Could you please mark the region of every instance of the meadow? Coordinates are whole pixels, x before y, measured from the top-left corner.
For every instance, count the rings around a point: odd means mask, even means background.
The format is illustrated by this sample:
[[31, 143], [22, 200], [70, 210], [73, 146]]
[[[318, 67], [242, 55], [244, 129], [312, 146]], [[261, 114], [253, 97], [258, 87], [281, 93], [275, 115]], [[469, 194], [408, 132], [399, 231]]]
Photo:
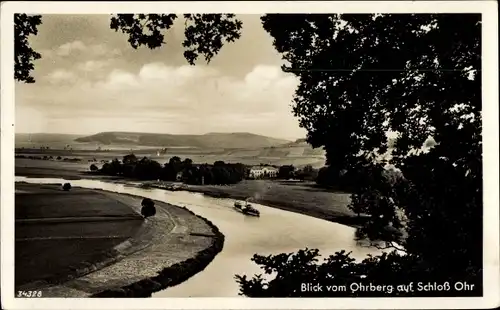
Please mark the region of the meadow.
[[[36, 281], [55, 283], [79, 274], [79, 269], [110, 258], [112, 253], [111, 249], [135, 234], [143, 222], [142, 217], [129, 206], [115, 199], [112, 194], [91, 190], [75, 188], [70, 191], [63, 191], [60, 186], [52, 185], [37, 185], [16, 183], [15, 234], [16, 242], [15, 261], [16, 265], [15, 280], [17, 287]], [[47, 260], [52, 263], [46, 265]]]
[[[164, 154], [158, 155], [157, 151], [161, 148], [113, 144], [97, 149], [98, 145], [91, 143], [77, 143], [73, 140], [37, 143], [22, 141], [16, 141], [16, 155], [25, 157], [34, 156], [52, 156], [53, 160], [35, 160], [24, 158], [16, 158], [16, 175], [22, 175], [36, 177], [62, 177], [67, 179], [90, 178], [99, 178], [116, 179], [116, 177], [99, 176], [88, 174], [90, 165], [95, 164], [98, 168], [102, 167], [104, 161], [109, 161], [115, 158], [121, 159], [126, 154], [133, 153], [139, 158], [145, 156], [162, 164], [167, 163], [171, 157], [177, 156], [182, 159], [189, 158], [195, 163], [213, 163], [220, 160], [229, 163], [242, 163], [249, 166], [263, 164], [280, 165], [293, 165], [298, 168], [309, 165], [317, 169], [323, 167], [325, 163], [323, 150], [311, 148], [305, 141], [298, 141], [280, 146], [249, 149], [226, 149], [216, 148], [206, 149], [183, 147], [176, 147], [167, 148]], [[353, 226], [360, 226], [364, 219], [353, 214], [347, 207], [350, 201], [350, 194], [346, 193], [330, 191], [316, 187], [313, 182], [290, 182], [274, 180], [245, 180], [237, 184], [229, 186], [204, 185], [204, 186], [191, 185], [187, 187], [189, 191], [199, 192], [216, 197], [228, 197], [236, 199], [244, 199], [250, 197], [256, 202], [283, 209]], [[63, 158], [78, 158], [78, 162], [64, 161]], [[61, 146], [67, 146], [71, 142], [72, 151]], [[43, 146], [49, 149], [39, 149]], [[56, 159], [61, 156], [61, 160]]]

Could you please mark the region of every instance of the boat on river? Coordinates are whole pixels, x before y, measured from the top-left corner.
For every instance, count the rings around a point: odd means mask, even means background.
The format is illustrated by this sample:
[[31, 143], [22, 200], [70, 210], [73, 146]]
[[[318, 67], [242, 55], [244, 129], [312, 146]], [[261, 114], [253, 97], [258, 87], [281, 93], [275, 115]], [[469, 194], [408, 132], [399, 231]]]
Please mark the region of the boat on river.
[[255, 208], [250, 205], [247, 201], [243, 202], [236, 201], [234, 204], [234, 208], [238, 211], [246, 215], [258, 217], [260, 216], [260, 212]]

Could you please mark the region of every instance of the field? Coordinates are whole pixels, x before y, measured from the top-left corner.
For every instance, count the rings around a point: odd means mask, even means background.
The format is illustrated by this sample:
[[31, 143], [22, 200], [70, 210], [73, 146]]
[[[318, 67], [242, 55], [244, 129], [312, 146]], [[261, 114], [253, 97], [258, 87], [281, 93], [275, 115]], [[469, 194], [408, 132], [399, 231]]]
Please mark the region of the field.
[[[357, 227], [363, 224], [365, 218], [357, 216], [347, 208], [350, 200], [350, 194], [339, 192], [334, 192], [316, 187], [313, 182], [294, 182], [263, 180], [245, 180], [239, 184], [228, 186], [187, 186], [187, 191], [198, 192], [217, 197], [225, 197], [237, 199], [253, 198], [255, 202], [290, 211], [309, 215], [327, 220]], [[51, 177], [55, 178], [62, 177], [68, 179], [91, 178], [99, 178], [116, 179], [116, 177], [108, 177], [84, 174], [88, 169], [89, 163], [76, 163], [42, 160], [16, 159], [16, 175], [21, 175], [35, 177]]]
[[[293, 165], [298, 168], [311, 164], [316, 169], [323, 167], [325, 163], [324, 151], [320, 149], [314, 149], [303, 140], [299, 140], [281, 145], [270, 147], [230, 149], [218, 148], [168, 147], [165, 152], [158, 155], [159, 148], [120, 144], [101, 145], [101, 150], [98, 150], [99, 145], [94, 143], [76, 143], [73, 137], [60, 136], [35, 142], [20, 139], [16, 141], [16, 155], [47, 157], [52, 156], [53, 160], [33, 160], [22, 158], [16, 158], [16, 175], [22, 175], [36, 177], [62, 177], [67, 179], [82, 178], [114, 178], [85, 174], [89, 169], [90, 164], [95, 163], [99, 168], [106, 161], [116, 158], [120, 159], [125, 155], [132, 152], [138, 157], [146, 156], [162, 164], [167, 162], [173, 156], [192, 159], [194, 163], [212, 163], [219, 160], [229, 163], [242, 163], [248, 165], [268, 164], [277, 165]], [[349, 194], [329, 191], [315, 187], [313, 183], [295, 183], [274, 181], [252, 180], [247, 180], [232, 186], [189, 186], [188, 190], [218, 197], [222, 196], [237, 199], [244, 199], [248, 197], [253, 197], [255, 202], [286, 210], [305, 214], [348, 225], [357, 226], [363, 224], [364, 218], [354, 215], [347, 207], [349, 203]], [[72, 162], [61, 160], [54, 160], [59, 156], [63, 158], [78, 158], [79, 162]], [[40, 146], [50, 147], [48, 149], [40, 149]], [[59, 147], [65, 143], [67, 149]]]
[[245, 180], [235, 185], [227, 186], [221, 186], [209, 185], [201, 186], [191, 185], [187, 186], [187, 190], [203, 193], [215, 197], [227, 197], [237, 199], [242, 199], [250, 198], [254, 202], [285, 210], [304, 214], [356, 227], [363, 224], [365, 217], [359, 217], [349, 210], [347, 206], [350, 202], [350, 193], [334, 192], [316, 187], [314, 182], [302, 182], [271, 180]]
[[300, 156], [286, 156], [280, 157], [281, 154], [265, 154], [269, 156], [260, 156], [266, 150], [239, 150], [235, 151], [231, 150], [210, 150], [204, 151], [193, 149], [179, 149], [170, 149], [166, 154], [157, 155], [156, 149], [139, 149], [133, 150], [129, 149], [123, 150], [98, 151], [94, 150], [54, 150], [20, 149], [16, 149], [16, 155], [29, 156], [37, 156], [41, 157], [46, 156], [74, 158], [80, 159], [82, 163], [86, 164], [91, 160], [95, 159], [102, 165], [101, 161], [108, 161], [116, 158], [120, 159], [125, 155], [133, 153], [138, 157], [148, 157], [163, 164], [169, 161], [170, 157], [177, 156], [183, 159], [188, 158], [192, 159], [194, 163], [208, 163], [212, 164], [216, 161], [221, 160], [227, 163], [242, 163], [246, 165], [257, 165], [262, 164], [279, 165], [293, 165], [296, 167], [302, 167], [306, 165], [311, 165], [315, 168], [321, 168], [325, 163], [324, 157], [316, 155]]
[[[24, 134], [16, 134], [16, 154], [30, 156], [45, 156], [78, 158], [85, 162], [94, 158], [99, 161], [104, 160], [111, 160], [115, 158], [121, 158], [125, 155], [133, 152], [138, 157], [146, 156], [163, 164], [175, 155], [181, 158], [190, 158], [196, 163], [212, 163], [219, 160], [229, 163], [242, 163], [248, 165], [268, 164], [275, 165], [293, 165], [297, 167], [308, 165], [319, 168], [325, 165], [325, 155], [323, 149], [314, 149], [304, 141], [297, 141], [273, 146], [241, 148], [224, 148], [218, 143], [214, 143], [209, 146], [198, 147], [180, 146], [146, 146], [135, 144], [114, 143], [108, 144], [93, 142], [76, 142], [78, 136], [72, 135], [42, 134], [31, 136]], [[159, 150], [165, 151], [158, 155]]]
[[18, 183], [16, 187], [15, 206], [15, 262], [16, 266], [15, 277], [16, 287], [37, 281], [52, 282], [75, 274], [78, 266], [82, 264], [88, 265], [108, 258], [109, 250], [134, 235], [143, 222], [142, 217], [128, 206], [114, 199], [110, 196], [97, 191], [75, 188], [68, 192], [62, 191], [59, 186], [51, 185], [33, 185]]

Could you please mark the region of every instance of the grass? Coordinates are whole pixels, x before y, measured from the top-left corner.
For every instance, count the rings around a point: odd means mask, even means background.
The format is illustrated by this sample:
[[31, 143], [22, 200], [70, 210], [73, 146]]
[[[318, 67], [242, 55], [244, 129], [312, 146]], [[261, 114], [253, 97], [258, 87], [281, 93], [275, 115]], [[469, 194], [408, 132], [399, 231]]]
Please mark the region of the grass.
[[[355, 227], [363, 226], [367, 217], [359, 217], [347, 208], [350, 201], [350, 194], [332, 191], [315, 187], [315, 183], [307, 182], [285, 182], [265, 180], [245, 180], [239, 184], [228, 186], [215, 186], [211, 185], [201, 186], [187, 186], [188, 191], [203, 193], [210, 196], [238, 199], [244, 199], [248, 197], [253, 197], [255, 202], [277, 208], [307, 215]], [[58, 162], [41, 160], [16, 159], [16, 175], [22, 175], [34, 177], [49, 177], [70, 179], [89, 178], [110, 179], [114, 180], [117, 178], [86, 174], [81, 171], [88, 170], [88, 164]]]
[[107, 251], [127, 239], [127, 237], [121, 238], [78, 239], [62, 240], [15, 241], [15, 283], [16, 287], [35, 281], [41, 281], [49, 283], [56, 283], [63, 279], [76, 275], [76, 269], [84, 264], [91, 264], [96, 261], [101, 261], [108, 258]]
[[[248, 165], [257, 165], [262, 163], [276, 165], [293, 165], [298, 167], [310, 164], [317, 169], [325, 165], [325, 158], [322, 153], [307, 147], [296, 147], [245, 149], [211, 149], [179, 148], [169, 148], [166, 155], [157, 156], [156, 152], [159, 148], [143, 148], [132, 150], [137, 157], [148, 157], [161, 163], [166, 163], [172, 156], [178, 156], [182, 159], [186, 158], [190, 158], [196, 163], [211, 163], [220, 160], [230, 163], [242, 163]], [[125, 155], [132, 152], [130, 148], [124, 148], [112, 149], [109, 151], [97, 151], [95, 149], [76, 149], [71, 151], [67, 150], [57, 149], [42, 150], [34, 148], [27, 148], [23, 149], [16, 149], [16, 155], [27, 156], [52, 156], [55, 158], [58, 156], [70, 158], [80, 158], [84, 170], [88, 170], [90, 163], [87, 161], [96, 158], [101, 166], [100, 160], [111, 160], [115, 158], [121, 159]], [[58, 163], [61, 161], [54, 161]]]
[[[69, 192], [64, 192], [58, 185], [47, 185], [16, 183], [16, 209], [31, 209], [17, 212], [16, 216], [15, 283], [16, 289], [39, 289], [43, 287], [55, 285], [56, 289], [51, 297], [71, 297], [73, 293], [66, 288], [57, 285], [65, 282], [69, 283], [69, 287], [100, 296], [99, 291], [114, 297], [122, 297], [121, 291], [130, 297], [141, 297], [150, 296], [152, 292], [183, 282], [206, 267], [223, 248], [224, 237], [210, 221], [196, 215], [186, 207], [177, 207], [156, 201], [156, 205], [162, 209], [168, 208], [168, 213], [163, 212], [137, 229], [136, 224], [141, 224], [143, 220], [130, 220], [129, 206], [136, 211], [140, 210], [141, 197], [125, 194], [111, 193], [88, 189], [74, 188]], [[29, 219], [52, 218], [59, 216], [62, 223], [28, 222], [22, 220]], [[170, 233], [176, 224], [187, 227], [187, 233], [183, 236]], [[132, 244], [131, 248], [118, 250], [113, 248], [125, 240]], [[104, 221], [76, 222], [84, 219], [92, 219], [97, 216], [103, 217]], [[151, 277], [149, 270], [156, 270], [164, 268], [158, 276]], [[76, 216], [74, 221], [70, 223], [66, 222], [68, 216]], [[87, 198], [94, 199], [92, 205], [85, 202]], [[137, 278], [143, 274], [145, 279], [137, 282]], [[43, 239], [56, 236], [57, 240]], [[108, 265], [107, 269], [96, 271]], [[87, 237], [69, 239], [67, 237]], [[114, 235], [102, 238], [103, 235]], [[122, 287], [116, 291], [116, 287]]]
[[[93, 190], [74, 188], [67, 192], [63, 191], [60, 186], [49, 185], [16, 184], [15, 211], [16, 222], [15, 227], [15, 287], [36, 281], [42, 281], [46, 283], [57, 283], [72, 277], [78, 276], [81, 269], [112, 258], [114, 252], [112, 248], [134, 235], [142, 225], [143, 221], [142, 217], [125, 204]], [[96, 220], [96, 217], [104, 220]]]
[[292, 182], [272, 180], [245, 180], [235, 185], [227, 186], [219, 186], [211, 185], [201, 186], [191, 185], [187, 187], [188, 191], [203, 193], [209, 196], [215, 197], [239, 199], [244, 199], [251, 197], [254, 202], [281, 209], [311, 216], [351, 226], [358, 227], [364, 223], [366, 219], [365, 217], [359, 217], [347, 208], [350, 202], [350, 193], [335, 192], [315, 187], [314, 182]]
[[116, 217], [121, 216], [133, 216], [140, 217], [130, 207], [116, 200], [111, 199], [104, 194], [96, 190], [74, 188], [69, 191], [63, 191], [60, 187], [52, 186], [44, 186], [34, 187], [28, 184], [21, 184], [17, 183], [15, 186], [17, 191], [21, 191], [21, 193], [16, 193], [16, 204], [15, 215], [16, 219], [26, 219], [46, 217], [58, 218], [65, 217], [98, 217], [103, 216], [107, 217], [112, 216]]

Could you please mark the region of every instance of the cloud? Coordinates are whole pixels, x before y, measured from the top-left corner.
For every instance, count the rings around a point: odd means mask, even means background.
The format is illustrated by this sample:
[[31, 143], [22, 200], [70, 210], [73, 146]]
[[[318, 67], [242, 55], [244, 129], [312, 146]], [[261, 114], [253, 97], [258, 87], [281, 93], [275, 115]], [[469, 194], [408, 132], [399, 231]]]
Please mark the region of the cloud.
[[133, 74], [123, 70], [115, 69], [108, 76], [105, 82], [101, 84], [98, 84], [98, 88], [100, 86], [106, 89], [111, 90], [115, 90], [119, 91], [123, 89], [129, 89], [132, 87], [139, 87], [140, 80]]
[[118, 49], [111, 49], [106, 46], [107, 45], [101, 44], [96, 44], [88, 47], [87, 50], [91, 53], [96, 56], [107, 56], [112, 57], [121, 55], [121, 51]]
[[77, 76], [72, 72], [65, 69], [57, 69], [53, 71], [47, 76], [48, 81], [51, 83], [66, 83], [70, 84], [75, 82], [77, 78]]
[[108, 63], [104, 61], [94, 60], [88, 60], [88, 61], [80, 63], [77, 65], [77, 69], [78, 69], [85, 72], [93, 72], [102, 69], [108, 65]]
[[76, 40], [74, 41], [68, 42], [61, 45], [50, 50], [45, 49], [39, 50], [43, 57], [49, 57], [53, 58], [56, 57], [65, 58], [69, 57], [73, 55], [84, 55], [92, 58], [95, 57], [103, 57], [112, 58], [121, 55], [121, 50], [114, 48], [110, 48], [104, 44], [87, 44], [80, 40]]
[[79, 41], [72, 41], [74, 42], [69, 42], [62, 45], [57, 48], [56, 53], [59, 56], [67, 56], [73, 52], [76, 51], [85, 51], [87, 48], [85, 44], [83, 42]]
[[144, 84], [160, 82], [161, 83], [174, 83], [177, 85], [186, 83], [199, 81], [201, 79], [218, 77], [217, 76], [221, 74], [216, 70], [207, 66], [194, 66], [186, 65], [177, 67], [167, 66], [165, 64], [156, 62], [157, 63], [152, 63], [142, 66], [137, 75], [140, 82]]
[[[215, 131], [247, 131], [262, 134], [285, 137], [301, 136], [306, 133], [298, 127], [298, 121], [293, 117], [290, 106], [298, 81], [293, 75], [283, 73], [278, 66], [257, 65], [244, 76], [238, 78], [224, 74], [213, 67], [200, 65], [194, 66], [168, 66], [162, 63], [157, 62], [144, 65], [134, 72], [117, 68], [110, 71], [102, 79], [95, 81], [84, 75], [77, 76], [78, 71], [56, 70], [49, 77], [54, 81], [74, 81], [72, 85], [66, 83], [56, 87], [47, 87], [43, 93], [45, 109], [62, 124], [70, 124], [87, 129], [91, 118], [94, 125], [93, 131], [116, 130], [153, 131], [179, 133], [199, 133]], [[92, 60], [77, 65], [78, 70], [89, 72], [93, 69], [100, 69], [105, 65]], [[114, 121], [105, 121], [108, 117]]]

